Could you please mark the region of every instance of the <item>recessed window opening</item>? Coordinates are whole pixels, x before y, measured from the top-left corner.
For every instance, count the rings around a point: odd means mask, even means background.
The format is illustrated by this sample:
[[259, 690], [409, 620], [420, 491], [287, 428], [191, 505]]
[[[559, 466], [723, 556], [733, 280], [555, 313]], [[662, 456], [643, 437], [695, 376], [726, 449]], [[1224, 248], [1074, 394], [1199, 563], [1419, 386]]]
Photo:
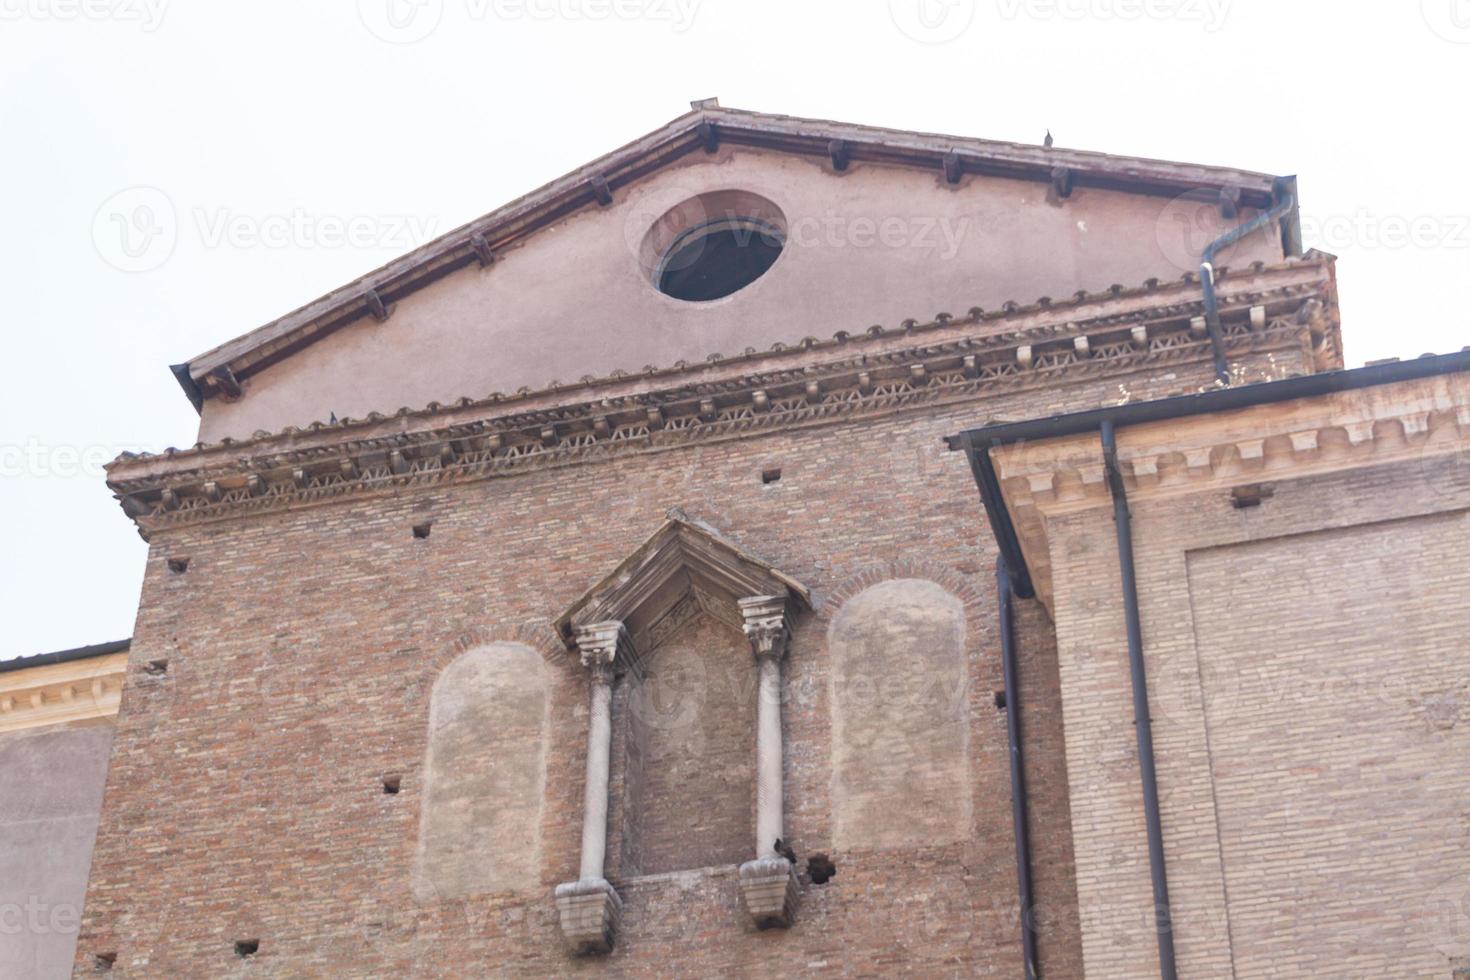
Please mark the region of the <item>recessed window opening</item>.
[[714, 300], [731, 294], [760, 278], [774, 263], [784, 247], [785, 237], [775, 225], [761, 219], [747, 216], [726, 216], [701, 223], [682, 232], [665, 251], [655, 271], [655, 281], [660, 291], [674, 298], [694, 302]]
[[382, 782], [383, 793], [387, 795], [394, 795], [400, 793], [401, 783], [401, 776], [397, 774], [384, 775]]
[[259, 939], [247, 939], [245, 940], [237, 940], [234, 944], [234, 951], [236, 956], [241, 957], [246, 957], [251, 956], [257, 953], [259, 948]]
[[104, 972], [111, 971], [115, 964], [117, 956], [116, 952], [103, 952], [94, 955], [94, 967], [97, 972]]
[[1231, 488], [1231, 501], [1233, 508], [1242, 509], [1260, 506], [1263, 500], [1268, 499], [1274, 495], [1274, 486], [1267, 484], [1252, 484]]
[[781, 480], [781, 469], [778, 467], [764, 469], [762, 472], [762, 484], [770, 484]]

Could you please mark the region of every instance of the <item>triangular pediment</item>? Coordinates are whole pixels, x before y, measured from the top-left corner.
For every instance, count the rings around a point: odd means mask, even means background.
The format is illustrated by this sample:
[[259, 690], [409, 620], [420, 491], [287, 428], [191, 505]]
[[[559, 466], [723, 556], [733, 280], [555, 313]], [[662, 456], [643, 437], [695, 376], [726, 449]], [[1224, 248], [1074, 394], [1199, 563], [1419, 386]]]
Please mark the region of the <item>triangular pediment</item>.
[[[715, 353], [755, 348], [953, 309], [1072, 294], [1078, 289], [1179, 271], [1151, 253], [1122, 264], [1112, 255], [1164, 227], [1159, 208], [1186, 195], [1227, 200], [1229, 208], [1263, 208], [1279, 198], [1276, 177], [1240, 170], [748, 112], [705, 101], [688, 114], [263, 326], [174, 366], [176, 377], [203, 415], [203, 441], [411, 407], [557, 384], [587, 375], [696, 361]], [[655, 230], [692, 210], [726, 214], [720, 195], [733, 190], [763, 198], [761, 207], [734, 210], [801, 245], [806, 264], [787, 260], [767, 282], [734, 305], [689, 307], [670, 301], [648, 280], [672, 258]], [[1013, 248], [1050, 255], [1052, 240], [1070, 241], [1088, 227], [1087, 255], [1012, 267]], [[976, 215], [995, 212], [1005, 228], [1034, 228], [1035, 244], [1016, 242], [1008, 229], [1006, 250], [988, 251]], [[898, 237], [899, 248], [869, 248], [867, 226], [876, 222]], [[803, 322], [808, 286], [825, 296], [817, 322]], [[593, 346], [577, 330], [593, 308], [603, 317]], [[919, 267], [903, 264], [909, 254], [943, 257]], [[985, 270], [979, 277], [946, 278], [946, 269]]]
[[597, 623], [622, 622], [637, 650], [650, 653], [666, 635], [699, 611], [739, 631], [743, 627], [739, 600], [757, 596], [785, 597], [795, 608], [810, 608], [810, 593], [801, 583], [745, 551], [709, 525], [691, 519], [681, 511], [673, 510], [664, 524], [603, 579], [585, 593], [553, 624], [564, 641], [572, 646], [577, 629]]

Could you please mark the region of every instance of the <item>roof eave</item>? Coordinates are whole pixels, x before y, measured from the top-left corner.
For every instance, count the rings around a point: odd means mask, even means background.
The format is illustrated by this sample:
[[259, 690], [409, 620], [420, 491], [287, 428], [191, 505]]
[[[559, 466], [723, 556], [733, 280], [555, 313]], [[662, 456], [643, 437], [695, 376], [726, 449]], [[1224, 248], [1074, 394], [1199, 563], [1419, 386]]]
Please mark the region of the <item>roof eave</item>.
[[106, 656], [128, 651], [131, 645], [131, 638], [58, 651], [17, 657], [6, 660], [0, 660], [0, 674], [39, 667], [68, 663], [80, 660]]

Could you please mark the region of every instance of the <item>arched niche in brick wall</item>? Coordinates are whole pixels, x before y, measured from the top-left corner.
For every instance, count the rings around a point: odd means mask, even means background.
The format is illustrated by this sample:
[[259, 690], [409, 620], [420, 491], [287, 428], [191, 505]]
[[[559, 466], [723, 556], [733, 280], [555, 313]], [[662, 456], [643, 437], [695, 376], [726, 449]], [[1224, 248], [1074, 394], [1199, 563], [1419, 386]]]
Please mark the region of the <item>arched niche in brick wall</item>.
[[470, 649], [451, 662], [436, 681], [431, 699], [423, 797], [414, 880], [415, 895], [423, 902], [504, 891], [531, 892], [539, 891], [542, 817], [545, 784], [548, 689], [545, 663], [539, 651], [520, 643], [496, 642]]
[[895, 849], [968, 839], [972, 812], [964, 609], [961, 600], [934, 581], [911, 578], [876, 583], [846, 601], [834, 616], [828, 634], [831, 670], [834, 842], [839, 849]]
[[755, 686], [752, 682], [750, 645], [742, 633], [688, 602], [690, 608], [654, 648], [643, 654], [644, 677], [629, 688], [625, 747], [623, 873], [652, 874], [742, 862], [749, 857], [756, 779]]

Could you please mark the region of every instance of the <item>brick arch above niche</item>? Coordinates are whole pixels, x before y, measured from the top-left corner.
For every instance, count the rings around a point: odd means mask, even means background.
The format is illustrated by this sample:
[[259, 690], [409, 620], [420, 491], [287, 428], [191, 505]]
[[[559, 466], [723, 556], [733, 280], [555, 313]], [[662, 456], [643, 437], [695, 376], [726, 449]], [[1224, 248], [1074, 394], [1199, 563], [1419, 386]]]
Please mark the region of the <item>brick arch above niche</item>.
[[424, 791], [413, 880], [414, 895], [424, 903], [498, 892], [532, 893], [539, 890], [549, 711], [547, 665], [541, 651], [524, 643], [500, 641], [476, 646], [458, 655], [439, 675], [430, 698], [428, 743], [424, 766]]
[[541, 619], [532, 619], [518, 625], [497, 624], [493, 625], [475, 625], [453, 635], [451, 640], [434, 652], [430, 663], [435, 676], [461, 655], [475, 648], [502, 642], [515, 643], [536, 649], [552, 669], [571, 669], [576, 666], [576, 660]]
[[[829, 624], [846, 602], [871, 586], [883, 582], [898, 579], [926, 579], [938, 584], [961, 600], [967, 611], [972, 613], [979, 609], [994, 607], [994, 594], [983, 593], [971, 581], [976, 578], [988, 584], [993, 580], [989, 575], [968, 575], [949, 565], [923, 559], [904, 559], [866, 566], [852, 572], [828, 593], [818, 596], [814, 602], [816, 615], [823, 622]], [[987, 569], [991, 566], [988, 560], [981, 565]]]

